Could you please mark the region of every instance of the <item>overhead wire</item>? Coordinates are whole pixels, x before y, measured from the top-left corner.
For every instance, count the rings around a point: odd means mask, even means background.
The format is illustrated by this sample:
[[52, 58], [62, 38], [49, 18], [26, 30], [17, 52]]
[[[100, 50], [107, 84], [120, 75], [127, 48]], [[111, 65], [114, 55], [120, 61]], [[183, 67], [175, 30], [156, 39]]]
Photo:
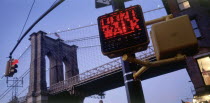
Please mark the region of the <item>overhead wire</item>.
[[31, 30], [32, 29], [33, 29], [36, 24], [40, 22], [40, 20], [41, 20], [54, 9], [64, 1], [65, 0], [59, 0], [58, 2], [51, 7], [37, 19], [25, 32], [18, 41], [12, 50], [9, 55], [9, 58], [12, 58], [12, 55], [16, 49], [23, 39]]
[[[3, 92], [0, 96], [0, 100], [6, 96], [9, 92], [10, 91], [11, 91], [14, 86], [7, 88], [7, 90]], [[49, 10], [48, 12], [54, 8], [62, 2], [64, 1], [62, 0], [57, 4], [56, 1], [58, 0], [56, 0], [52, 5]], [[22, 76], [18, 77], [21, 78], [22, 77], [23, 78], [29, 73], [30, 69], [30, 67], [27, 71], [26, 69], [26, 73], [25, 71]], [[17, 43], [15, 47], [10, 54], [11, 57], [11, 55], [15, 49], [17, 45], [18, 44], [20, 43]], [[18, 42], [20, 42], [20, 41], [23, 37], [19, 39]], [[26, 49], [24, 52], [25, 54]], [[41, 18], [37, 19], [40, 20], [40, 19]], [[15, 83], [12, 84], [15, 85]], [[43, 14], [42, 17], [44, 16]], [[28, 49], [30, 46], [27, 48]], [[18, 83], [17, 81], [16, 84]], [[33, 27], [32, 25], [31, 27]], [[34, 6], [34, 3], [33, 4]], [[30, 9], [30, 11], [31, 11], [31, 10]], [[30, 29], [29, 28], [29, 30], [30, 30]], [[21, 34], [22, 34], [22, 33], [21, 32]]]
[[17, 96], [19, 96], [25, 91], [29, 88], [29, 86], [27, 87], [20, 92]]
[[[9, 92], [10, 91], [15, 87], [13, 86], [19, 83], [19, 81], [16, 82], [14, 82], [11, 87], [7, 88], [7, 90], [0, 95], [0, 100], [4, 98]], [[26, 70], [19, 78], [20, 79], [24, 78], [30, 71], [30, 68]]]
[[26, 20], [20, 34], [18, 40], [19, 41], [22, 35], [23, 31], [24, 30], [30, 15], [36, 0], [33, 0], [33, 2], [30, 9]]
[[[84, 28], [97, 25], [98, 24], [90, 24], [92, 25], [81, 26], [83, 27], [76, 28], [65, 30], [59, 32], [49, 33], [48, 35], [56, 33], [60, 33], [70, 31]], [[100, 36], [94, 35], [96, 36], [93, 36], [82, 38], [70, 40], [68, 40], [64, 41], [68, 43], [69, 42], [79, 41], [86, 40], [86, 38], [90, 38], [94, 39], [92, 37], [98, 38]], [[158, 8], [146, 11], [143, 13], [146, 13], [154, 11], [165, 8], [163, 7], [159, 7], [161, 8]], [[24, 54], [27, 49], [30, 49], [28, 48], [32, 45], [29, 45], [26, 50], [25, 50], [23, 54]], [[55, 4], [57, 0], [52, 4], [54, 5]], [[19, 56], [19, 58], [20, 58], [20, 57]]]
[[[57, 32], [49, 33], [46, 35], [51, 35], [56, 33], [60, 33], [67, 32], [75, 30], [82, 29], [87, 27], [96, 26], [98, 24], [89, 24], [91, 25], [87, 25], [75, 28], [71, 29], [62, 30]], [[147, 13], [152, 12], [157, 10], [164, 9], [164, 7], [158, 7], [158, 8], [150, 10], [144, 12], [142, 13]]]
[[54, 6], [58, 0], [55, 0], [53, 4], [52, 4], [50, 8]]
[[[19, 41], [25, 27], [29, 18], [34, 5], [35, 4], [35, 0], [33, 0], [33, 2], [30, 9], [25, 22], [22, 29], [20, 34], [18, 40]], [[13, 88], [9, 89], [9, 87], [4, 93], [3, 92], [1, 96], [0, 94], [0, 98], [6, 91], [8, 91], [6, 94]], [[21, 57], [20, 55], [19, 59]], [[26, 51], [28, 48], [25, 50]], [[3, 95], [2, 99], [3, 97], [4, 97]], [[24, 51], [24, 53], [25, 53], [25, 52]], [[4, 77], [4, 76], [3, 75], [3, 77]], [[1, 99], [0, 99], [0, 100], [1, 100]]]
[[[82, 38], [72, 40], [64, 41], [66, 42], [70, 42], [81, 41], [90, 39], [99, 38], [98, 34], [97, 36], [96, 34], [95, 36], [93, 36]], [[98, 24], [92, 24], [90, 25], [89, 25], [77, 28], [65, 30], [64, 31], [56, 32], [55, 33], [67, 32], [68, 31], [76, 30], [84, 28], [94, 26]], [[5, 96], [12, 88], [13, 87], [9, 88], [5, 91], [5, 92], [0, 95], [0, 100], [5, 97]], [[146, 13], [151, 12], [157, 10], [162, 9], [165, 7], [162, 7], [155, 9], [143, 12]], [[30, 69], [30, 68], [26, 70], [26, 73], [25, 71], [21, 77], [23, 77], [23, 78], [29, 73]], [[94, 45], [93, 46], [79, 47], [81, 48], [85, 48], [94, 47], [101, 46], [99, 45]], [[27, 47], [23, 54], [19, 57], [19, 59], [20, 59], [22, 55], [28, 50], [30, 46], [28, 47]], [[56, 2], [57, 0], [53, 3], [52, 7]], [[55, 34], [53, 33], [48, 33], [51, 34]]]

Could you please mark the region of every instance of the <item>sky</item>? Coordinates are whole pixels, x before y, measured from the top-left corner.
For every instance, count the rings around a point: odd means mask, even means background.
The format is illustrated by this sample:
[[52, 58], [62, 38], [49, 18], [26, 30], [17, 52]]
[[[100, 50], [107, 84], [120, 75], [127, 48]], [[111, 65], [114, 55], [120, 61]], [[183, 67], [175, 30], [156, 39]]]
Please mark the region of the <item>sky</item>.
[[[95, 0], [65, 0], [63, 3], [50, 13], [33, 28], [24, 39], [12, 56], [17, 59], [30, 44], [29, 37], [30, 34], [42, 30], [48, 33], [51, 32], [55, 32], [68, 29], [69, 28], [75, 28], [83, 26], [97, 23], [97, 17], [106, 13], [112, 12], [112, 7], [110, 6], [105, 7], [97, 9], [95, 7]], [[32, 4], [33, 0], [1, 0], [0, 3], [0, 53], [0, 65], [1, 63], [0, 72], [0, 77], [4, 74], [6, 63], [8, 59], [9, 53], [15, 45], [19, 37], [29, 11]], [[146, 80], [142, 81], [142, 84], [146, 103], [181, 103], [181, 99], [192, 98], [192, 94], [191, 90], [193, 86], [187, 73], [185, 69]], [[24, 31], [40, 16], [53, 4], [55, 0], [36, 0], [30, 16], [25, 28]], [[105, 92], [106, 96], [105, 95], [104, 103], [127, 103], [125, 87], [122, 87]], [[126, 2], [125, 5], [127, 7], [134, 5], [141, 5], [144, 12], [145, 11], [155, 9], [159, 7], [163, 7], [161, 0], [131, 0], [133, 1]], [[73, 35], [69, 36], [69, 39], [79, 37], [85, 37], [93, 35], [98, 35], [96, 28], [91, 28], [87, 34], [87, 30], [83, 30], [74, 32], [79, 35]], [[160, 11], [144, 14], [146, 21], [159, 17], [166, 15], [165, 10], [161, 10]], [[93, 65], [90, 63], [88, 68], [105, 63], [110, 60], [107, 58], [103, 57], [103, 60], [102, 60], [96, 56], [91, 60], [95, 59], [99, 61]], [[4, 77], [0, 82], [2, 89], [0, 89], [0, 95], [7, 89]], [[90, 98], [86, 98], [83, 103], [98, 103], [99, 99]], [[26, 68], [29, 66], [30, 58], [25, 58], [22, 63]], [[83, 68], [86, 66], [81, 64], [83, 57], [79, 59], [79, 68]], [[90, 51], [87, 53], [91, 53], [91, 49], [83, 49], [78, 51], [79, 53], [81, 52]], [[0, 100], [1, 103], [3, 103], [10, 98], [5, 96], [5, 99]], [[20, 71], [25, 71], [22, 66], [19, 66]], [[83, 72], [89, 69], [81, 69], [80, 72]], [[26, 52], [30, 55], [30, 50]], [[63, 33], [63, 35], [68, 35], [67, 33]], [[67, 40], [64, 36], [60, 36]], [[18, 72], [17, 75], [21, 75]]]

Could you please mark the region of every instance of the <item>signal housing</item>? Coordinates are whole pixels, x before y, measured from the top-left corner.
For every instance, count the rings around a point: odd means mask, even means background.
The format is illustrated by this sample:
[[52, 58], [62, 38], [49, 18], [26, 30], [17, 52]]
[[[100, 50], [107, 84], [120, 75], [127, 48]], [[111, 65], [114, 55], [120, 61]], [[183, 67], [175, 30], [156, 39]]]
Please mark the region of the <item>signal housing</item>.
[[140, 6], [139, 5], [135, 5], [137, 6], [134, 6], [107, 14], [98, 17], [98, 25], [100, 38], [101, 46], [102, 53], [110, 58], [121, 56], [128, 53], [128, 54], [133, 53], [147, 49], [149, 42], [146, 26], [145, 28], [145, 22], [142, 10]]

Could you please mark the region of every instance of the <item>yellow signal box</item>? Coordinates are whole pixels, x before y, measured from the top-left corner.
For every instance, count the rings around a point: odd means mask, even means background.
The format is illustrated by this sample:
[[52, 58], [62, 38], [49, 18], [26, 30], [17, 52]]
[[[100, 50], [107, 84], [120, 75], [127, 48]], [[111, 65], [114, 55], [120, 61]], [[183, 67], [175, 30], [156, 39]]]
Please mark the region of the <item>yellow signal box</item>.
[[157, 60], [165, 59], [168, 58], [176, 56], [178, 54], [182, 54], [191, 55], [197, 52], [198, 46], [198, 42], [193, 30], [191, 23], [187, 14], [183, 16], [177, 17], [173, 19], [172, 19], [152, 25], [151, 31], [151, 35], [152, 41], [154, 47], [155, 53]]

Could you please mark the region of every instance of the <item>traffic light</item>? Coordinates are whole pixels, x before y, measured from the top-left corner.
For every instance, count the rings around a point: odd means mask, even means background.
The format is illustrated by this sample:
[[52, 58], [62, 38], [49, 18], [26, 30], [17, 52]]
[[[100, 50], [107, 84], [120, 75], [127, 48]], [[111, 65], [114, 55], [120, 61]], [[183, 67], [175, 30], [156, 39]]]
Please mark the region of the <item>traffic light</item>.
[[102, 53], [107, 56], [111, 58], [112, 58], [124, 55], [122, 54], [127, 54], [134, 53], [138, 51], [142, 51], [146, 49], [149, 43], [149, 41], [146, 26], [145, 28], [145, 23], [143, 13], [141, 7], [138, 5], [121, 10], [117, 11], [107, 14], [98, 17], [98, 25], [100, 38], [101, 46]]
[[188, 15], [184, 15], [184, 16], [177, 17], [173, 19], [168, 20], [163, 22], [157, 23], [152, 25], [151, 32], [151, 36], [154, 49], [157, 60], [159, 60], [174, 57], [178, 54], [192, 55], [196, 53], [198, 50], [198, 42], [194, 32]]
[[18, 68], [18, 64], [17, 66], [18, 60], [16, 59], [9, 59], [11, 60], [7, 61], [7, 63], [5, 75], [7, 77], [12, 77], [16, 72], [17, 74], [17, 69], [15, 68]]

